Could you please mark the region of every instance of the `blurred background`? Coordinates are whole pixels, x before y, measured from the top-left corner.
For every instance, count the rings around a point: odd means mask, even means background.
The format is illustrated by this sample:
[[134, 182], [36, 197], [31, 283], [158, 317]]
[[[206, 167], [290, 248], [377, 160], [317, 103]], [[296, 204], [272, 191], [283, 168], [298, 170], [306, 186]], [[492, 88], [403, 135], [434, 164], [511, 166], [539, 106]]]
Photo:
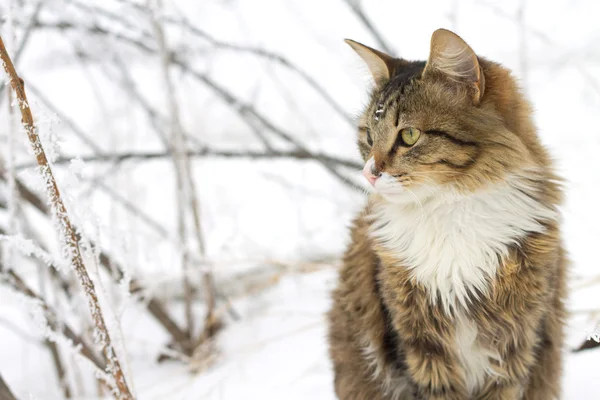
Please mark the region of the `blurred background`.
[[[355, 141], [355, 118], [366, 101], [370, 84], [368, 70], [342, 39], [350, 38], [405, 59], [427, 59], [431, 33], [442, 26], [460, 34], [479, 55], [511, 67], [532, 103], [542, 140], [549, 148], [566, 183], [567, 200], [563, 209], [565, 241], [572, 261], [564, 386], [564, 399], [600, 399], [597, 381], [600, 351], [588, 337], [600, 339], [600, 274], [598, 248], [600, 241], [600, 48], [600, 2], [593, 0], [451, 0], [447, 1], [273, 0], [0, 0], [0, 33], [26, 89], [37, 128], [77, 235], [124, 375], [137, 399], [334, 399], [332, 373], [327, 354], [325, 316], [340, 257], [348, 238], [347, 227], [366, 199]], [[0, 400], [3, 380], [17, 399], [111, 398], [111, 381], [84, 294], [69, 263], [69, 251], [61, 242], [30, 144], [20, 122], [18, 103], [6, 84], [0, 88]]]

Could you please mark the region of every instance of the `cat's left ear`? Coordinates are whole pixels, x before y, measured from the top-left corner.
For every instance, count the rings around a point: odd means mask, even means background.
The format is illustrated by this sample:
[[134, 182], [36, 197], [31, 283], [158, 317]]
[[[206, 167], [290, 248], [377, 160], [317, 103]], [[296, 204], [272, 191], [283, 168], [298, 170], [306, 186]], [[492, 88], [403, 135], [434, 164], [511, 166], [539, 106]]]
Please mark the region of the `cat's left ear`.
[[345, 41], [363, 60], [367, 65], [375, 81], [376, 85], [380, 86], [386, 83], [393, 74], [394, 68], [397, 60], [394, 58], [384, 53], [349, 39], [345, 39]]
[[485, 84], [485, 78], [477, 57], [475, 53], [471, 48], [464, 40], [454, 33], [445, 29], [438, 29], [432, 34], [430, 49], [430, 54], [423, 75], [425, 77], [429, 75], [437, 74], [441, 73], [453, 81], [466, 85], [470, 89], [474, 104], [479, 104], [484, 92]]

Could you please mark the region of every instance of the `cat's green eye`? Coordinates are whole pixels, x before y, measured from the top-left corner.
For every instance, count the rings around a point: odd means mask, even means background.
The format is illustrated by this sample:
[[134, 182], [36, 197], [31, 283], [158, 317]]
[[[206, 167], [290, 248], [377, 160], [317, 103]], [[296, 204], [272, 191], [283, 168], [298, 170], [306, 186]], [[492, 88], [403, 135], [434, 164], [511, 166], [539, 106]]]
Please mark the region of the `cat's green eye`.
[[366, 129], [367, 141], [367, 142], [369, 146], [373, 146], [373, 140], [369, 129]]
[[419, 139], [421, 134], [421, 131], [416, 128], [410, 127], [404, 129], [400, 132], [402, 140], [403, 141], [405, 145], [410, 146], [414, 145]]

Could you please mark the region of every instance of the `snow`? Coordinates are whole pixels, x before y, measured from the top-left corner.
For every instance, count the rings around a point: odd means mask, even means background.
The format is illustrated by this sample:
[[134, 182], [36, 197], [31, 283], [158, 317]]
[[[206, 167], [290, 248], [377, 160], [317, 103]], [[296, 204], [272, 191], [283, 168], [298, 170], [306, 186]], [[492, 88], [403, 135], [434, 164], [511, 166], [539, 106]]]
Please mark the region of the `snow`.
[[[39, 19], [48, 22], [65, 20], [84, 25], [93, 23], [116, 33], [109, 37], [88, 34], [79, 28], [69, 32], [33, 31], [17, 67], [26, 84], [49, 99], [57, 112], [48, 109], [41, 98], [28, 91], [29, 101], [42, 141], [53, 162], [59, 153], [75, 158], [71, 163], [54, 165], [53, 171], [71, 219], [99, 248], [82, 247], [86, 265], [98, 289], [111, 332], [123, 332], [116, 348], [139, 399], [333, 399], [332, 372], [327, 353], [325, 316], [335, 282], [337, 261], [347, 242], [349, 222], [364, 202], [364, 194], [351, 190], [316, 163], [294, 160], [199, 158], [190, 160], [201, 206], [201, 222], [207, 248], [202, 266], [215, 270], [217, 285], [229, 298], [240, 320], [233, 319], [221, 300], [218, 311], [226, 325], [218, 337], [216, 358], [197, 374], [181, 361], [156, 362], [170, 340], [166, 332], [149, 316], [139, 296], [125, 293], [132, 276], [141, 281], [150, 293], [167, 303], [182, 327], [184, 318], [176, 211], [175, 177], [170, 160], [125, 161], [118, 166], [80, 161], [95, 151], [57, 116], [64, 113], [103, 153], [162, 152], [164, 146], [145, 110], [122, 82], [130, 76], [136, 92], [154, 109], [157, 126], [167, 126], [168, 116], [159, 58], [118, 42], [118, 34], [156, 46], [147, 13], [137, 11], [124, 0], [45, 0]], [[205, 83], [176, 68], [171, 70], [181, 127], [203, 146], [227, 150], [264, 150], [264, 143], [242, 118], [251, 107], [261, 118], [251, 117], [251, 124], [264, 132], [270, 146], [285, 151], [293, 145], [263, 128], [262, 118], [308, 149], [359, 162], [354, 141], [355, 130], [346, 115], [355, 115], [366, 100], [369, 72], [342, 39], [349, 38], [378, 48], [377, 42], [343, 0], [304, 1], [178, 0], [163, 3], [167, 45], [178, 50], [177, 57], [234, 98], [231, 105]], [[593, 0], [509, 0], [501, 2], [482, 0], [403, 2], [383, 0], [361, 3], [366, 14], [390, 46], [406, 59], [425, 59], [431, 33], [439, 27], [454, 27], [479, 54], [504, 64], [523, 80], [543, 140], [557, 161], [558, 173], [566, 179], [567, 201], [563, 208], [564, 240], [572, 260], [570, 310], [564, 379], [564, 399], [600, 399], [600, 387], [597, 383], [600, 349], [574, 354], [567, 352], [588, 336], [600, 335], [600, 286], [597, 249], [600, 242], [600, 127], [600, 69], [597, 46], [600, 3]], [[29, 304], [2, 285], [0, 291], [0, 373], [20, 399], [62, 399], [50, 354], [39, 341], [48, 334], [38, 318], [31, 318]], [[39, 267], [30, 261], [33, 256], [72, 275], [52, 224], [29, 206], [22, 207], [29, 224], [18, 224], [19, 232], [6, 229], [13, 218], [0, 209], [0, 225], [7, 233], [0, 240], [14, 250], [11, 263], [33, 288], [41, 289]], [[0, 114], [0, 152], [30, 189], [42, 196], [46, 185], [35, 168], [21, 169], [35, 161], [22, 130], [8, 149], [7, 101], [4, 97]], [[70, 325], [81, 332], [90, 320], [84, 295], [75, 292], [70, 299], [56, 289], [46, 294]], [[74, 361], [66, 343], [61, 344], [77, 399], [99, 398], [89, 363]], [[127, 271], [118, 285], [96, 267], [99, 249], [107, 251]], [[12, 11], [17, 44], [38, 2], [26, 0], [24, 6]], [[218, 45], [186, 30], [183, 23], [167, 23], [181, 17], [222, 44]], [[282, 55], [293, 67], [249, 50], [241, 52], [235, 45]], [[10, 0], [0, 0], [0, 34], [7, 35], [6, 14]], [[105, 185], [145, 215], [137, 216], [101, 186]], [[103, 13], [90, 14], [90, 6], [119, 15], [128, 24], [122, 24]], [[343, 170], [349, 178], [361, 183], [360, 171]], [[198, 323], [205, 312], [200, 301], [194, 307]], [[526, 59], [520, 55], [522, 32], [526, 34]], [[516, 17], [523, 5], [524, 26]], [[201, 292], [200, 268], [195, 277]], [[9, 199], [2, 184], [2, 199]], [[89, 59], [77, 57], [87, 51]]]

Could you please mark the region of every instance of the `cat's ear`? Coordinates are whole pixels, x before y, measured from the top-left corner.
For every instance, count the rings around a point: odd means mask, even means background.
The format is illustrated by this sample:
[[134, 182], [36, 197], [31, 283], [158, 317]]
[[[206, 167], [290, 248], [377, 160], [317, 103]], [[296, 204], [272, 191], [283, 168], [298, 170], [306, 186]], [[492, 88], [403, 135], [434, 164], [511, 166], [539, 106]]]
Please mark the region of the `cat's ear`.
[[389, 80], [393, 72], [396, 63], [396, 59], [384, 53], [349, 39], [345, 39], [345, 41], [363, 60], [367, 65], [377, 85], [381, 85]]
[[477, 57], [475, 53], [471, 48], [464, 40], [454, 33], [445, 29], [438, 29], [433, 34], [431, 38], [430, 53], [423, 75], [425, 77], [429, 75], [441, 73], [453, 81], [468, 85], [471, 90], [474, 103], [478, 104], [484, 92], [485, 84], [484, 74]]

